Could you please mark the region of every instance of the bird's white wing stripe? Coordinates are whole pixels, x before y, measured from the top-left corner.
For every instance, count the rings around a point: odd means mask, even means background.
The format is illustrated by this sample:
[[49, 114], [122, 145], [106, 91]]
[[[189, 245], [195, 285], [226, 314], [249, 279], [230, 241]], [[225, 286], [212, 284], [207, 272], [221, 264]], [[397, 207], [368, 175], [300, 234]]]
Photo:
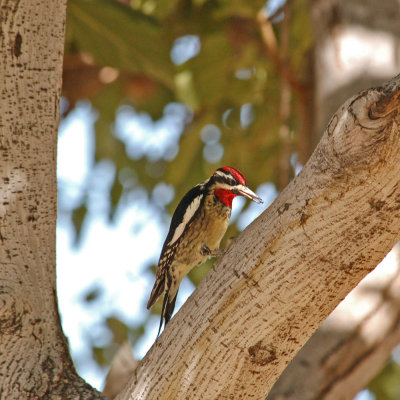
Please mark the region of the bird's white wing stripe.
[[171, 240], [168, 244], [170, 246], [175, 242], [177, 241], [184, 231], [185, 227], [190, 220], [191, 219], [198, 208], [203, 197], [203, 193], [195, 197], [189, 206], [186, 210], [182, 221], [177, 227]]

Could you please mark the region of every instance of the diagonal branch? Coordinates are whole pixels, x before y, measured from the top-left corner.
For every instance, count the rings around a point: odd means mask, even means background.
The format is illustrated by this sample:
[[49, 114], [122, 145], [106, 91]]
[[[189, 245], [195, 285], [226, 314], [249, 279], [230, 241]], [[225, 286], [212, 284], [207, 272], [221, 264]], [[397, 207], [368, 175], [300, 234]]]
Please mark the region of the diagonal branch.
[[368, 382], [379, 372], [390, 357], [392, 350], [400, 341], [400, 247], [398, 244], [370, 275], [364, 278], [359, 284], [332, 313], [297, 355], [278, 380], [269, 394], [267, 400], [316, 400], [353, 399], [356, 394], [367, 386]]
[[118, 399], [232, 399], [264, 399], [283, 370], [322, 322], [359, 281], [379, 263], [400, 237], [400, 164], [397, 157], [400, 152], [399, 113], [395, 110], [379, 119], [369, 119], [370, 108], [380, 104], [400, 87], [400, 75], [381, 88], [366, 90], [345, 102], [332, 118], [321, 141], [303, 170], [283, 191], [270, 207], [242, 233], [235, 243], [219, 261], [175, 317], [142, 361], [128, 385]]

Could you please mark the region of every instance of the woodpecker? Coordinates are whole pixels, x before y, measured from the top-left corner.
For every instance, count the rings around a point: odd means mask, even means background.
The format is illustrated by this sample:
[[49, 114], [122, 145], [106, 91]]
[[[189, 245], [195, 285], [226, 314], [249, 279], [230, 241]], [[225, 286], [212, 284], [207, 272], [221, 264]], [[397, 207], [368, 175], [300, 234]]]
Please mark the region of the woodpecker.
[[170, 228], [162, 249], [158, 264], [155, 283], [147, 305], [147, 309], [151, 308], [160, 296], [165, 292], [162, 307], [158, 336], [164, 323], [165, 327], [170, 319], [174, 310], [178, 289], [183, 278], [195, 266], [200, 264], [210, 257], [218, 256], [223, 253], [219, 248], [220, 243], [227, 229], [231, 214], [232, 202], [236, 196], [242, 195], [260, 204], [264, 201], [246, 186], [246, 180], [240, 171], [232, 167], [225, 166], [216, 170], [209, 179], [197, 185], [187, 192], [178, 205], [172, 217]]

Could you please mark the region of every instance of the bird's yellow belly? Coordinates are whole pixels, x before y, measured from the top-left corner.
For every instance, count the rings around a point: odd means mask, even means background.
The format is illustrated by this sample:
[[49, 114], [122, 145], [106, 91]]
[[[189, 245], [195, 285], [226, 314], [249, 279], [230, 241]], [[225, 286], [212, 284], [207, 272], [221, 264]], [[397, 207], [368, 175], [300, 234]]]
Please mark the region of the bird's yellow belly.
[[207, 227], [206, 230], [207, 231], [204, 238], [204, 243], [210, 250], [214, 250], [218, 248], [223, 237], [227, 229], [229, 221], [229, 218], [220, 218], [220, 221], [211, 218]]
[[[209, 256], [202, 251], [202, 247], [206, 246], [212, 251], [218, 248], [223, 237], [228, 227], [230, 215], [230, 209], [222, 205], [206, 204], [204, 211], [204, 215], [195, 222], [196, 225], [190, 231], [190, 237], [185, 238], [186, 246], [180, 253], [176, 255], [176, 271], [181, 279], [195, 266], [204, 262]], [[209, 204], [214, 199], [208, 199]]]

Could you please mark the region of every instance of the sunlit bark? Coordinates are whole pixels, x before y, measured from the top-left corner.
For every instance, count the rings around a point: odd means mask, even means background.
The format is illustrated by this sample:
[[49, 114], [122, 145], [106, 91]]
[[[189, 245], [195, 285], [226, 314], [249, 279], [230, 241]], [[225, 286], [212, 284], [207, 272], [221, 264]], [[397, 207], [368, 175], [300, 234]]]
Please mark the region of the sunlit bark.
[[246, 229], [173, 319], [164, 332], [140, 364], [131, 381], [118, 399], [182, 399], [191, 398], [246, 399], [264, 399], [283, 370], [323, 321], [358, 282], [380, 262], [400, 237], [400, 164], [397, 159], [400, 149], [399, 115], [400, 75], [382, 88], [367, 90], [349, 99], [332, 118], [323, 137], [312, 156], [301, 172], [262, 215]]
[[57, 133], [59, 113], [66, 1], [39, 0], [1, 1], [0, 66], [0, 301], [0, 398], [9, 400], [16, 399], [93, 399], [102, 397], [76, 374], [68, 350], [68, 346], [61, 329], [57, 307], [56, 292], [55, 251], [57, 203], [56, 166]]
[[398, 244], [379, 265], [354, 289], [328, 318], [306, 344], [277, 381], [267, 399], [272, 400], [338, 400], [351, 400], [381, 369], [390, 356], [393, 348], [400, 342], [400, 246]]
[[[390, 356], [392, 347], [400, 341], [399, 332], [399, 303], [396, 290], [400, 272], [386, 264], [376, 269], [334, 312], [300, 352], [280, 378], [270, 394], [268, 399], [351, 399], [368, 384], [369, 380], [377, 374]], [[400, 45], [399, 33], [400, 9], [398, 0], [389, 0], [383, 3], [368, 0], [361, 2], [355, 1], [326, 0], [310, 3], [315, 36], [314, 68], [315, 74], [315, 115], [313, 137], [316, 144], [333, 111], [343, 100], [356, 91], [381, 82], [399, 71], [400, 63], [397, 51]], [[395, 263], [396, 259], [391, 252], [390, 259]]]

